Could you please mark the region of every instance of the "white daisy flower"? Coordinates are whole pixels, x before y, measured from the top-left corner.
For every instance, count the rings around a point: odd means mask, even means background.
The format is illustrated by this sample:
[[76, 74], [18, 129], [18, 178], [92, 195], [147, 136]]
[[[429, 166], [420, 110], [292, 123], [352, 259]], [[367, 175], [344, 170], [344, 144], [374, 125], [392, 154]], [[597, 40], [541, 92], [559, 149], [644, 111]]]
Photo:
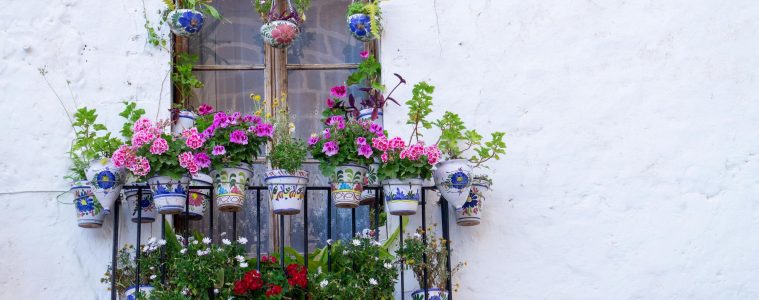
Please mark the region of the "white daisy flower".
[[320, 282], [320, 287], [324, 288], [328, 285], [328, 281], [326, 280], [324, 280]]
[[156, 278], [158, 276], [154, 275], [151, 275], [149, 278], [152, 280]]
[[184, 248], [180, 250], [181, 255], [182, 254], [185, 254], [187, 252], [187, 248]]
[[158, 244], [161, 246], [167, 245], [165, 244], [167, 243], [166, 240], [162, 239], [158, 241]]
[[214, 288], [216, 289], [214, 289], [214, 294], [218, 294], [219, 293], [219, 289]]
[[240, 265], [241, 268], [246, 268], [248, 267], [248, 263], [246, 262], [241, 262]]
[[355, 246], [359, 246], [361, 244], [360, 240], [356, 239], [354, 239], [353, 238], [352, 243]]
[[211, 243], [211, 239], [208, 237], [204, 237], [202, 240], [203, 243], [205, 244], [209, 244]]
[[228, 239], [223, 239], [222, 242], [224, 245], [231, 245], [231, 241]]
[[372, 278], [371, 279], [370, 277], [369, 282], [372, 285], [376, 285], [374, 286], [378, 285], [378, 281], [376, 279]]
[[193, 243], [192, 244], [196, 245], [199, 243], [197, 242], [199, 241], [195, 240], [191, 242]]
[[244, 245], [248, 242], [247, 238], [243, 237], [240, 237], [238, 240], [239, 243]]
[[418, 239], [422, 237], [421, 236], [419, 233], [415, 233], [414, 232], [413, 237]]
[[343, 255], [347, 255], [349, 252], [346, 250], [345, 249], [342, 253]]
[[392, 264], [388, 263], [384, 263], [384, 267], [387, 269], [391, 269], [393, 267]]
[[151, 237], [147, 242], [147, 244], [151, 244], [156, 242], [156, 238], [155, 237]]
[[197, 254], [198, 256], [202, 256], [206, 253], [205, 252], [201, 250], [197, 250]]
[[245, 261], [245, 258], [243, 256], [239, 255], [238, 254], [235, 258], [238, 262], [242, 262], [241, 263]]

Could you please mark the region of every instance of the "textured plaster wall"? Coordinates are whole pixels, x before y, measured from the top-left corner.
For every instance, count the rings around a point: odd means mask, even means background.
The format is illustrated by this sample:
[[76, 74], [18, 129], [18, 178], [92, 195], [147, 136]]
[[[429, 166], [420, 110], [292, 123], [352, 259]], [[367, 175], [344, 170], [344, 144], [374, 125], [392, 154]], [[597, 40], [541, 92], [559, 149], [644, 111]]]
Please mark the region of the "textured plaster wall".
[[[381, 44], [385, 72], [400, 72], [410, 81], [427, 80], [436, 85], [436, 116], [446, 109], [458, 112], [468, 124], [484, 132], [507, 130], [508, 156], [492, 165], [495, 190], [486, 205], [485, 219], [479, 227], [453, 229], [454, 260], [466, 260], [470, 265], [457, 277], [462, 286], [457, 299], [759, 299], [758, 217], [759, 167], [759, 102], [757, 88], [759, 64], [759, 8], [754, 1], [477, 1], [388, 1], [384, 7], [387, 33]], [[401, 125], [403, 109], [386, 114], [385, 122]], [[408, 99], [411, 89], [404, 89], [397, 98]]]
[[[72, 112], [76, 108], [66, 85], [67, 79], [79, 105], [97, 108], [103, 121], [112, 129], [120, 128], [121, 121], [117, 114], [122, 110], [121, 100], [136, 101], [148, 110], [148, 115], [154, 118], [159, 110], [165, 112], [168, 107], [168, 84], [163, 84], [168, 72], [168, 55], [146, 44], [142, 1], [124, 0], [79, 0], [33, 1], [12, 0], [3, 2], [0, 8], [0, 58], [0, 105], [3, 111], [0, 126], [3, 137], [0, 150], [0, 257], [0, 299], [106, 299], [107, 291], [98, 281], [111, 257], [112, 221], [108, 219], [101, 230], [86, 230], [77, 228], [73, 205], [57, 203], [56, 196], [69, 187], [62, 177], [68, 167], [67, 149], [73, 136], [65, 112], [38, 72], [39, 67], [46, 67], [50, 82]], [[136, 230], [122, 221], [121, 241], [133, 244]], [[149, 11], [157, 11], [160, 1], [147, 1]], [[67, 194], [59, 200], [71, 202]], [[146, 228], [142, 236], [149, 236], [150, 228]], [[160, 227], [156, 222], [156, 234]]]
[[[400, 72], [410, 81], [427, 80], [436, 85], [436, 117], [445, 109], [456, 111], [473, 127], [485, 132], [507, 130], [508, 156], [491, 166], [496, 186], [480, 226], [469, 228], [451, 227], [455, 261], [467, 260], [469, 266], [455, 278], [461, 285], [457, 299], [751, 299], [759, 297], [759, 260], [755, 259], [759, 246], [756, 198], [759, 109], [756, 91], [759, 9], [752, 1], [485, 1], [406, 1], [384, 3], [387, 34], [382, 42], [382, 59], [387, 72]], [[145, 44], [141, 1], [10, 1], [0, 7], [0, 100], [3, 110], [0, 152], [0, 299], [98, 299], [107, 296], [98, 279], [110, 258], [111, 221], [101, 230], [76, 229], [72, 206], [57, 203], [56, 196], [68, 186], [61, 176], [67, 167], [66, 149], [73, 134], [63, 111], [36, 69], [46, 65], [51, 82], [71, 111], [74, 107], [64, 81], [69, 80], [79, 104], [98, 108], [106, 124], [117, 127], [121, 99], [137, 100], [152, 116], [167, 109], [167, 55]], [[385, 118], [392, 132], [406, 135], [409, 131], [400, 127], [405, 111], [392, 108]], [[122, 242], [131, 242], [135, 233], [122, 226]], [[399, 91], [398, 99], [408, 99], [410, 88]], [[158, 1], [146, 1], [150, 12], [158, 8]], [[438, 211], [432, 203], [427, 211]]]

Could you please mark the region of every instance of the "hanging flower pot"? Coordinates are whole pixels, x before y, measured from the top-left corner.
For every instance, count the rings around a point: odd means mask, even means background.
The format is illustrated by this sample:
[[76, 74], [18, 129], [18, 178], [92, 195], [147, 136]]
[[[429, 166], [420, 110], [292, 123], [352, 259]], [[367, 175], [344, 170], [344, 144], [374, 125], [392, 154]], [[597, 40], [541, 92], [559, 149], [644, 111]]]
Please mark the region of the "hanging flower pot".
[[262, 25], [260, 32], [262, 37], [265, 42], [275, 48], [288, 48], [299, 34], [299, 28], [296, 22], [289, 20], [274, 20]]
[[472, 226], [480, 224], [483, 202], [489, 195], [491, 184], [489, 180], [484, 177], [475, 176], [472, 182], [472, 186], [469, 193], [469, 197], [462, 207], [456, 209], [456, 214], [457, 224], [461, 226]]
[[122, 167], [116, 167], [110, 158], [104, 158], [91, 161], [85, 172], [87, 179], [90, 183], [93, 192], [95, 196], [100, 202], [104, 210], [108, 211], [118, 197], [124, 182], [125, 174], [125, 169]]
[[72, 183], [70, 190], [73, 197], [73, 203], [75, 206], [77, 212], [78, 226], [84, 228], [98, 228], [102, 227], [103, 221], [107, 213], [96, 198], [88, 181], [79, 181]]
[[172, 123], [171, 130], [173, 134], [180, 134], [186, 130], [194, 127], [197, 116], [193, 111], [187, 110], [182, 110], [180, 111], [172, 111], [172, 118], [174, 122]]
[[147, 297], [151, 294], [154, 289], [155, 288], [151, 285], [140, 285], [139, 288], [139, 296], [141, 297], [138, 297], [137, 292], [137, 287], [135, 286], [131, 286], [127, 288], [124, 295], [126, 300], [146, 299], [150, 297]]
[[[370, 165], [365, 178], [364, 186], [374, 186], [379, 183], [377, 175], [377, 171], [380, 165], [375, 163]], [[376, 198], [375, 191], [373, 190], [364, 190], [361, 195], [361, 199], [360, 200], [359, 205], [369, 205], [373, 204]]]
[[[128, 204], [128, 208], [131, 213], [131, 221], [136, 223], [140, 220], [144, 223], [151, 223], [155, 221], [156, 208], [153, 202], [151, 189], [150, 191], [148, 184], [144, 183], [136, 184], [146, 187], [142, 191], [142, 199], [138, 201], [139, 192], [138, 188], [128, 188], [124, 189], [124, 196]], [[142, 208], [141, 219], [138, 218], [138, 207]]]
[[359, 206], [360, 198], [363, 189], [364, 179], [368, 170], [367, 166], [348, 164], [346, 165], [341, 165], [336, 167], [333, 175], [330, 180], [333, 199], [335, 206], [339, 208], [355, 208]]
[[172, 11], [168, 14], [167, 21], [172, 32], [178, 36], [190, 36], [196, 34], [201, 30], [204, 23], [204, 18], [203, 14], [196, 10], [188, 9], [179, 9]]
[[241, 210], [244, 204], [245, 198], [245, 194], [249, 180], [252, 176], [252, 171], [250, 165], [246, 163], [241, 163], [235, 167], [225, 167], [218, 171], [216, 170], [212, 171], [211, 175], [214, 180], [215, 199], [217, 207], [220, 211], [227, 212], [236, 212]]
[[416, 214], [419, 203], [421, 199], [422, 185], [423, 180], [420, 178], [415, 178], [413, 179], [387, 179], [382, 181], [384, 193], [384, 199], [387, 206], [388, 213], [392, 215], [412, 215]]
[[177, 179], [167, 176], [156, 176], [148, 179], [148, 183], [153, 193], [153, 199], [159, 213], [164, 214], [177, 214], [184, 211], [187, 197], [187, 188], [190, 182], [190, 177], [186, 176]]
[[437, 288], [427, 288], [427, 298], [425, 299], [425, 290], [421, 289], [414, 291], [411, 296], [412, 300], [448, 300], [448, 292], [444, 290]]
[[374, 108], [366, 108], [368, 109], [364, 109], [360, 110], [358, 119], [363, 120], [368, 120], [372, 122], [381, 126], [383, 125], [383, 109], [377, 109], [377, 118], [373, 120], [371, 120], [372, 116], [373, 116]]
[[274, 214], [289, 215], [299, 214], [302, 210], [306, 187], [309, 180], [307, 171], [299, 170], [291, 173], [281, 169], [266, 171], [265, 183], [267, 184], [270, 197], [270, 208]]
[[472, 169], [467, 160], [461, 159], [454, 159], [438, 163], [434, 172], [434, 180], [437, 187], [442, 196], [456, 208], [461, 208], [467, 200], [472, 183], [471, 181]]
[[[210, 189], [190, 189], [189, 202], [189, 220], [200, 220], [203, 218], [211, 191]], [[210, 175], [199, 173], [192, 177], [190, 186], [205, 187], [212, 187], [214, 183]]]
[[376, 38], [371, 31], [371, 17], [366, 14], [361, 13], [359, 14], [354, 14], [347, 17], [347, 22], [348, 28], [350, 32], [354, 37], [360, 41], [365, 42], [371, 41]]

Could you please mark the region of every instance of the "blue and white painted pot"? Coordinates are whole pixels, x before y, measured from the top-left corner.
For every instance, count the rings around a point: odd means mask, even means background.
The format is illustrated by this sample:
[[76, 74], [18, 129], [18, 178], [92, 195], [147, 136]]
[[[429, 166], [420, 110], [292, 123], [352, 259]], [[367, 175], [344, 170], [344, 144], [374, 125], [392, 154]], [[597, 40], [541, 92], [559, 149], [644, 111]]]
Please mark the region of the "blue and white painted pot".
[[[211, 191], [211, 189], [190, 189], [189, 204], [189, 219], [194, 220], [201, 220], [203, 217], [208, 204]], [[192, 177], [191, 186], [213, 188], [213, 181], [210, 175], [199, 173]]]
[[177, 179], [167, 176], [155, 176], [148, 179], [148, 183], [153, 193], [153, 199], [158, 212], [162, 214], [177, 214], [185, 211], [185, 205], [188, 191], [187, 188], [190, 182], [190, 177], [186, 176]]
[[103, 221], [107, 212], [102, 206], [95, 196], [91, 188], [89, 181], [77, 181], [72, 183], [70, 191], [73, 197], [73, 201], [77, 214], [78, 226], [84, 228], [98, 228], [102, 227]]
[[167, 17], [167, 22], [172, 32], [178, 36], [189, 36], [194, 35], [201, 31], [204, 23], [204, 15], [198, 11], [189, 9], [178, 9], [169, 13]]
[[364, 109], [360, 110], [358, 119], [361, 120], [367, 120], [371, 121], [376, 124], [383, 126], [383, 115], [384, 117], [383, 109], [378, 109], [377, 114], [377, 118], [373, 120], [371, 120], [373, 113], [374, 108], [366, 108], [368, 109]]
[[197, 116], [193, 111], [183, 110], [178, 112], [178, 114], [176, 122], [172, 124], [171, 129], [173, 134], [180, 134], [186, 130], [194, 127]]
[[[135, 300], [139, 298], [137, 292], [137, 286], [131, 286], [126, 289], [124, 296], [124, 299], [131, 300]], [[154, 289], [155, 288], [151, 285], [139, 285], [139, 296], [145, 297], [143, 299], [147, 299]]]
[[490, 188], [490, 183], [486, 180], [475, 177], [472, 181], [472, 186], [467, 200], [462, 207], [456, 209], [456, 214], [457, 224], [461, 226], [472, 226], [480, 224], [483, 204], [484, 200], [489, 196]]
[[365, 42], [371, 41], [376, 37], [372, 34], [371, 29], [371, 16], [364, 14], [354, 14], [347, 17], [347, 22], [348, 28], [350, 32], [354, 37], [360, 41]]
[[124, 183], [126, 173], [124, 167], [116, 167], [110, 158], [101, 158], [103, 159], [92, 160], [85, 172], [85, 174], [95, 196], [102, 206], [104, 210], [109, 211], [111, 207], [119, 196]]
[[416, 214], [421, 198], [423, 180], [420, 178], [414, 178], [412, 179], [387, 179], [382, 181], [384, 193], [384, 200], [386, 204], [387, 212], [392, 215], [412, 215]]
[[303, 203], [309, 173], [303, 170], [298, 170], [292, 173], [285, 170], [277, 169], [265, 172], [265, 182], [267, 185], [270, 197], [270, 208], [274, 214], [288, 215], [292, 215], [300, 213], [303, 207]]
[[214, 170], [210, 173], [214, 181], [214, 194], [217, 207], [220, 211], [227, 212], [236, 212], [241, 210], [244, 205], [248, 182], [252, 175], [252, 170], [249, 164], [245, 163], [241, 163], [235, 167], [225, 167], [218, 171]]
[[411, 296], [413, 300], [447, 300], [449, 295], [447, 291], [437, 288], [427, 288], [427, 298], [425, 299], [425, 293], [424, 289], [420, 289], [413, 292]]
[[137, 205], [139, 196], [139, 188], [128, 188], [124, 189], [124, 195], [129, 207], [129, 211], [131, 212], [131, 221], [137, 223], [140, 219], [138, 216], [138, 207], [141, 207], [142, 211], [140, 214], [142, 223], [151, 223], [155, 221], [156, 209], [153, 200], [151, 191], [147, 183], [139, 183], [135, 185], [140, 185], [146, 187], [142, 191], [142, 198], [139, 202], [139, 206]]
[[299, 33], [299, 28], [297, 23], [289, 20], [275, 20], [270, 22], [263, 24], [260, 31], [262, 37], [265, 42], [275, 48], [286, 48], [290, 46], [297, 37]]
[[468, 161], [464, 159], [456, 159], [439, 162], [436, 166], [433, 177], [438, 190], [444, 198], [456, 208], [461, 208], [468, 198], [472, 182], [472, 168]]
[[334, 173], [330, 178], [331, 188], [333, 196], [334, 205], [339, 208], [355, 208], [359, 206], [360, 198], [363, 191], [363, 188], [368, 167], [361, 165], [347, 164], [345, 165], [337, 166]]

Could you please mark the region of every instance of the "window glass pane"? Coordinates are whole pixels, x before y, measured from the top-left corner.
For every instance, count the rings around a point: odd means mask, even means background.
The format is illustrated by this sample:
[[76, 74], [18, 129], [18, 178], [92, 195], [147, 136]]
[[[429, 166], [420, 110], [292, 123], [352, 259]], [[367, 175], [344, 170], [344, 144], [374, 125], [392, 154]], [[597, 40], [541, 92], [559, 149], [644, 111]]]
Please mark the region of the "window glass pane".
[[264, 64], [264, 52], [263, 41], [259, 33], [262, 23], [250, 1], [232, 0], [217, 0], [212, 3], [225, 19], [220, 21], [205, 15], [205, 24], [200, 34], [189, 39], [189, 52], [200, 56], [199, 64], [208, 65], [241, 65]]
[[251, 93], [264, 94], [264, 70], [244, 71], [196, 71], [195, 73], [199, 80], [205, 83], [205, 88], [195, 90], [195, 98], [192, 104], [197, 107], [200, 103], [207, 103], [213, 105], [217, 110], [230, 111], [238, 111], [244, 113], [253, 113], [253, 104], [250, 98]]
[[348, 63], [360, 63], [359, 53], [363, 48], [363, 43], [352, 37], [347, 29], [345, 11], [351, 0], [335, 0], [333, 1], [313, 1], [311, 7], [306, 13], [307, 21], [302, 25], [301, 32], [298, 38], [288, 49], [288, 64], [325, 64]]

